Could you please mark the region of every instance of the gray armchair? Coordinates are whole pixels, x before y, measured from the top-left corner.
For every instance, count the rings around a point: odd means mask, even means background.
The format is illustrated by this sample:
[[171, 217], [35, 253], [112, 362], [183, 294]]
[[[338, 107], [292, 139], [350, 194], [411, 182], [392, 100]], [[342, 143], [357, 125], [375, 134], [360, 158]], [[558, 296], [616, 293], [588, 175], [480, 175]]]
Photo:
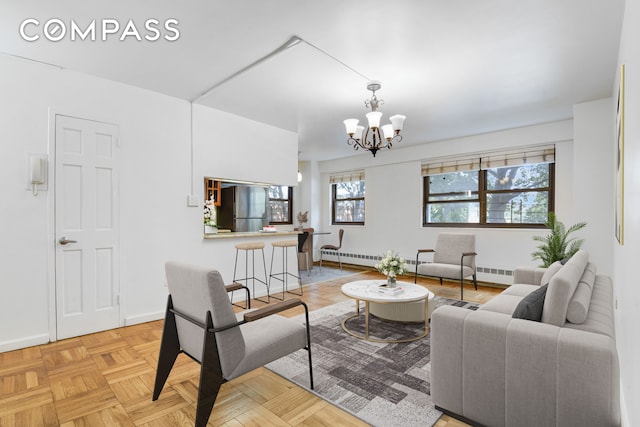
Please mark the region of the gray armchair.
[[[477, 254], [475, 251], [475, 234], [441, 233], [437, 239], [435, 249], [419, 249], [416, 258], [416, 268], [414, 282], [417, 283], [417, 276], [421, 275], [435, 277], [439, 277], [441, 285], [444, 278], [460, 280], [461, 300], [463, 300], [463, 290], [464, 278], [472, 276], [475, 289], [477, 290], [477, 284], [475, 258]], [[419, 260], [420, 255], [426, 253], [433, 253], [433, 262], [427, 263], [420, 263]]]
[[[307, 306], [298, 298], [293, 298], [255, 310], [235, 314], [228, 296], [226, 288], [219, 272], [212, 269], [168, 261], [165, 266], [169, 294], [154, 389], [153, 400], [157, 400], [179, 353], [185, 353], [201, 365], [201, 369], [196, 412], [196, 427], [206, 425], [221, 386], [225, 382], [298, 350], [303, 349], [308, 350], [310, 385], [313, 390], [309, 322]], [[275, 314], [300, 305], [305, 309], [306, 324]]]

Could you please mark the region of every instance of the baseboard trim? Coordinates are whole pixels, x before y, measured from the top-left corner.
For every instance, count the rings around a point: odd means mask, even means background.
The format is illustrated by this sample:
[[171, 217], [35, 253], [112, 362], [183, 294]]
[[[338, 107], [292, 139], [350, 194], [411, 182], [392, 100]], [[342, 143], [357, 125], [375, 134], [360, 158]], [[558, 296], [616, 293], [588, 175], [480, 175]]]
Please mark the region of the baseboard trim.
[[124, 322], [124, 326], [130, 326], [134, 325], [163, 319], [165, 314], [164, 310], [158, 312], [150, 313], [133, 316], [125, 317]]
[[50, 343], [50, 338], [48, 334], [40, 334], [18, 339], [0, 342], [0, 353], [11, 351], [34, 346], [44, 344]]
[[449, 416], [462, 422], [470, 425], [474, 427], [485, 427], [484, 425], [476, 422], [465, 417], [438, 406], [439, 405], [435, 405], [435, 408], [440, 411]]

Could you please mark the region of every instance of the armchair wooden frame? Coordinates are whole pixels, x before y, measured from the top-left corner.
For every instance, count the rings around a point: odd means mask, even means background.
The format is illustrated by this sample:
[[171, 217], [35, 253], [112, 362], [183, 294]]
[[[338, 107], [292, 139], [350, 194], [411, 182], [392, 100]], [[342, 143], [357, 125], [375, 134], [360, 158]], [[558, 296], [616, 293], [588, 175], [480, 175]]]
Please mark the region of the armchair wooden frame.
[[[171, 294], [168, 299], [155, 383], [152, 401], [157, 400], [179, 354], [184, 353], [201, 365], [201, 369], [197, 401], [195, 427], [202, 427], [206, 426], [219, 391], [223, 383], [227, 381], [223, 376], [216, 337], [216, 333], [223, 331], [302, 305], [305, 311], [307, 346], [303, 348], [308, 351], [310, 388], [314, 388], [313, 378], [309, 318], [307, 305], [298, 298], [293, 298], [243, 314], [243, 320], [220, 328], [216, 328], [212, 319], [211, 311], [207, 311], [205, 324], [195, 319], [186, 314], [174, 309]], [[177, 316], [197, 326], [203, 330], [203, 349], [200, 363], [197, 358], [182, 350], [180, 346], [176, 321]]]
[[[232, 297], [231, 301], [234, 306], [245, 309], [251, 309], [250, 302], [251, 298], [249, 288], [237, 282], [234, 282], [225, 286], [227, 293], [231, 292]], [[246, 291], [246, 301], [244, 307], [237, 304], [233, 302], [233, 292], [243, 289]]]
[[[460, 260], [460, 284], [461, 300], [464, 300], [463, 294], [464, 278], [464, 261], [465, 257], [473, 256], [477, 256], [477, 252], [462, 252]], [[433, 253], [437, 252], [433, 249], [418, 249], [416, 257], [414, 283], [417, 283], [418, 272], [419, 258], [421, 254], [426, 253]], [[473, 271], [473, 282], [475, 290], [477, 290], [477, 273], [475, 269]], [[441, 286], [443, 282], [443, 277], [437, 276], [430, 276], [433, 277], [439, 277], [440, 282]]]

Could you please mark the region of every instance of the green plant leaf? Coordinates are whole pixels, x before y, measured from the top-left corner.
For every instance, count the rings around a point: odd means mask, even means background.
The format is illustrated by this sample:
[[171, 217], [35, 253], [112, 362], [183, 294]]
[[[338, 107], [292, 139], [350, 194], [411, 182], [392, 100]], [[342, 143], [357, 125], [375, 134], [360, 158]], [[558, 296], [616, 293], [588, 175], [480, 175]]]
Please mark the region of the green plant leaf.
[[540, 266], [545, 268], [557, 261], [569, 258], [575, 254], [580, 248], [585, 240], [574, 237], [569, 237], [571, 233], [578, 231], [586, 227], [587, 222], [579, 222], [571, 226], [567, 229], [561, 221], [558, 221], [554, 213], [550, 211], [548, 219], [545, 225], [549, 230], [549, 234], [544, 236], [534, 236], [533, 240], [541, 243], [532, 254], [533, 259], [539, 259], [542, 263]]

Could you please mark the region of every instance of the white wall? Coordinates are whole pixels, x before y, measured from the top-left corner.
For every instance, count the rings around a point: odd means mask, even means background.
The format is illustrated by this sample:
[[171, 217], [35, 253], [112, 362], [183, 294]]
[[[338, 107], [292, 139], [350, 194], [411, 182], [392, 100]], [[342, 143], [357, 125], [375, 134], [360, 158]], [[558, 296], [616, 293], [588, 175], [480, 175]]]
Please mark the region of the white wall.
[[[423, 160], [450, 155], [536, 144], [556, 143], [556, 214], [568, 224], [575, 195], [573, 186], [574, 164], [574, 146], [579, 143], [573, 141], [573, 120], [568, 120], [526, 127], [402, 148], [397, 144], [392, 150], [380, 152], [375, 159], [366, 153], [357, 156], [320, 163], [323, 210], [323, 228], [333, 229], [335, 237], [338, 227], [331, 225], [329, 175], [334, 172], [365, 169], [366, 191], [366, 221], [364, 226], [345, 226], [344, 252], [378, 256], [387, 249], [394, 249], [409, 259], [415, 259], [416, 249], [433, 247], [437, 233], [453, 229], [422, 227], [421, 222], [422, 185], [421, 164]], [[511, 270], [520, 265], [538, 265], [531, 257], [536, 245], [531, 236], [543, 234], [544, 230], [536, 229], [530, 230], [465, 228], [477, 235], [477, 265], [481, 267]], [[510, 284], [510, 276], [479, 273], [479, 279]], [[594, 240], [599, 235], [588, 230], [582, 234], [588, 242]], [[583, 146], [592, 145], [591, 140], [579, 141]], [[362, 264], [373, 265], [374, 261], [362, 260]]]
[[194, 149], [195, 169], [198, 196], [204, 194], [203, 176], [208, 176], [236, 180], [243, 180], [293, 186], [297, 185], [297, 134], [200, 105], [194, 105], [194, 138], [196, 142]]
[[600, 274], [613, 275], [613, 253], [610, 248], [614, 227], [614, 195], [611, 189], [614, 185], [613, 154], [611, 147], [613, 143], [613, 119], [611, 113], [612, 98], [574, 105], [574, 118], [573, 183], [575, 190], [571, 198], [571, 208], [567, 210], [565, 226], [580, 221], [586, 221], [588, 232], [584, 233], [587, 237], [582, 248], [588, 251], [592, 260], [597, 260], [597, 269]]
[[[640, 52], [637, 48], [637, 41], [640, 37], [640, 3], [636, 0], [626, 0], [626, 5], [619, 57], [619, 63], [624, 63], [626, 68], [625, 89], [624, 172], [624, 246], [621, 246], [612, 238], [608, 247], [613, 247], [615, 295], [618, 306], [616, 314], [616, 332], [621, 368], [621, 373], [624, 425], [629, 426], [640, 425], [640, 408], [637, 403], [640, 402], [640, 342], [638, 331], [640, 323], [640, 287], [638, 283], [638, 263], [640, 259], [640, 186], [640, 168], [636, 164], [640, 159], [640, 123], [637, 119], [640, 115]], [[613, 99], [611, 107], [613, 117], [618, 90], [618, 78], [612, 92]], [[610, 150], [614, 154], [616, 148], [614, 144]]]
[[[299, 183], [294, 192], [294, 224], [297, 224], [296, 216], [299, 211], [308, 211], [308, 215], [309, 223], [304, 226], [311, 227], [318, 231], [323, 231], [324, 227], [322, 221], [322, 206], [320, 195], [320, 190], [321, 182], [317, 161], [301, 161], [299, 164], [299, 169], [302, 175], [302, 181]], [[314, 261], [319, 261], [319, 248], [324, 242], [324, 238], [321, 234], [313, 237], [313, 249], [312, 254]]]
[[54, 286], [52, 274], [54, 243], [53, 214], [53, 184], [36, 198], [26, 189], [26, 153], [49, 153], [52, 165], [54, 142], [49, 140], [49, 120], [51, 112], [114, 123], [120, 125], [121, 191], [121, 260], [120, 281], [122, 322], [127, 324], [157, 318], [164, 309], [166, 297], [163, 263], [169, 259], [211, 264], [220, 269], [225, 279], [232, 280], [234, 252], [228, 243], [202, 240], [202, 208], [187, 207], [186, 200], [193, 184], [195, 194], [203, 201], [203, 175], [295, 185], [297, 169], [297, 134], [199, 106], [194, 109], [194, 161], [192, 178], [189, 104], [184, 101], [141, 89], [77, 73], [0, 55], [0, 113], [2, 117], [0, 128], [0, 193], [3, 199], [0, 211], [0, 258], [1, 298], [5, 303], [0, 313], [0, 351], [46, 342], [55, 326], [49, 323], [55, 318], [52, 308]]

